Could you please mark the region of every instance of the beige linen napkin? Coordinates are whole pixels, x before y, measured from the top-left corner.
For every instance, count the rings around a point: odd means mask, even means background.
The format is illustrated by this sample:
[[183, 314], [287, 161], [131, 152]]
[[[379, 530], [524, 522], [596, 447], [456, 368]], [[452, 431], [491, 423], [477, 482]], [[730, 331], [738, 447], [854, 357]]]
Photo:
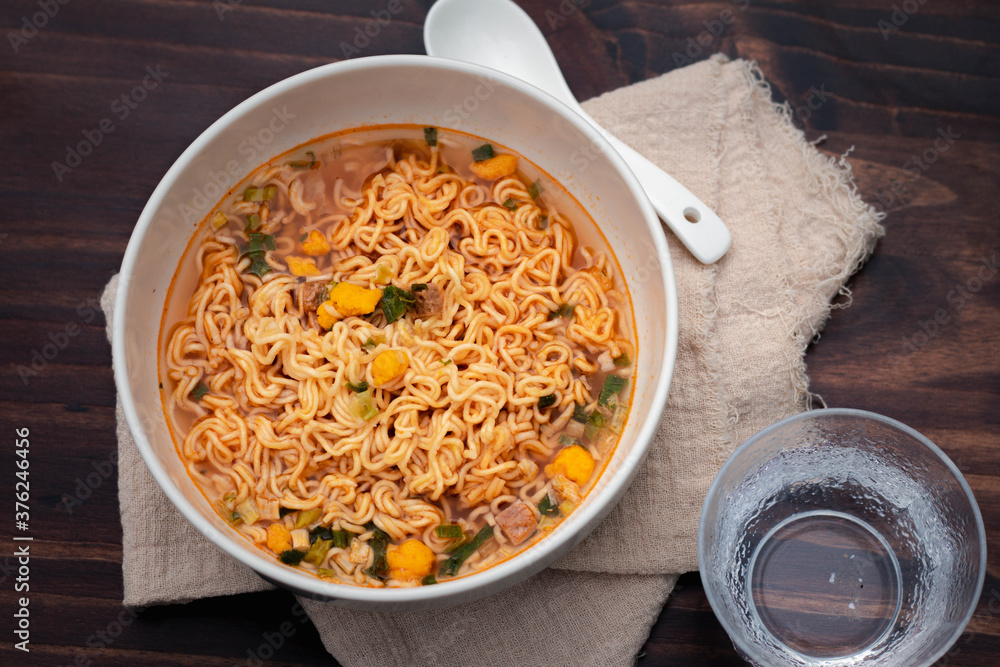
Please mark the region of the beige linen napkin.
[[[700, 265], [673, 237], [669, 237], [680, 299], [680, 346], [668, 404], [646, 463], [618, 507], [592, 535], [550, 569], [503, 593], [454, 609], [415, 613], [366, 613], [302, 599], [328, 650], [344, 665], [631, 665], [680, 573], [697, 569], [696, 540], [701, 503], [716, 471], [735, 446], [762, 427], [808, 407], [810, 398], [803, 360], [805, 348], [823, 326], [834, 296], [847, 293], [843, 284], [868, 256], [881, 232], [880, 216], [857, 197], [846, 161], [824, 157], [792, 126], [788, 109], [774, 105], [760, 71], [751, 63], [718, 57], [590, 100], [583, 107], [609, 130], [682, 181], [725, 220], [734, 236], [731, 250], [716, 266]], [[119, 483], [124, 545], [123, 560], [125, 605], [140, 606], [265, 589], [270, 585], [213, 548], [172, 508], [141, 461], [119, 411]], [[112, 279], [102, 301], [106, 313], [110, 311], [116, 281]], [[141, 507], [168, 507], [153, 520]]]

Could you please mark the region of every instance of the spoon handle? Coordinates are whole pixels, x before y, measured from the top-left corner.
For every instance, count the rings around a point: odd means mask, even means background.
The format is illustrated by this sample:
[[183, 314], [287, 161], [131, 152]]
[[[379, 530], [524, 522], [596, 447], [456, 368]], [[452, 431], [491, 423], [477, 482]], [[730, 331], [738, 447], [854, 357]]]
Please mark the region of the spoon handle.
[[565, 102], [600, 132], [618, 152], [634, 173], [658, 215], [670, 228], [687, 249], [703, 264], [712, 264], [719, 260], [731, 246], [731, 234], [724, 222], [692, 192], [655, 164], [611, 134], [586, 113], [570, 93], [571, 103]]
[[702, 263], [711, 264], [719, 260], [731, 246], [731, 233], [721, 219], [693, 193], [660, 168], [630, 147], [608, 133], [602, 132], [633, 171], [657, 213], [692, 254]]

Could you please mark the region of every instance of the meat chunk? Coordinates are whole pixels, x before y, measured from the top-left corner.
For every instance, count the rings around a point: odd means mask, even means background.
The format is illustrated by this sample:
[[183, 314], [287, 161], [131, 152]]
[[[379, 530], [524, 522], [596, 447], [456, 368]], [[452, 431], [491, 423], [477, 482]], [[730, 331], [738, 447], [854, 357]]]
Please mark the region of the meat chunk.
[[428, 284], [426, 289], [413, 292], [416, 299], [413, 309], [415, 317], [424, 318], [441, 314], [443, 307], [443, 293], [435, 284]]
[[321, 303], [321, 295], [325, 287], [325, 283], [318, 281], [304, 282], [299, 288], [298, 293], [298, 306], [300, 311], [305, 317], [308, 326], [312, 328], [319, 328], [318, 318], [316, 313], [317, 309]]
[[534, 532], [537, 526], [537, 520], [531, 509], [522, 500], [516, 500], [496, 516], [496, 521], [508, 539], [515, 545], [520, 544]]

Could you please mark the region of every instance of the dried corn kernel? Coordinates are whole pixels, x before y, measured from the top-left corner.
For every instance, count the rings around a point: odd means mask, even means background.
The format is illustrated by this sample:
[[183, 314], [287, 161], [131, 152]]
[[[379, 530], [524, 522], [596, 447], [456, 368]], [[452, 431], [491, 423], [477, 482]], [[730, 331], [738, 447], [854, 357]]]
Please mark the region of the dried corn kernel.
[[361, 315], [368, 314], [374, 311], [382, 297], [381, 289], [366, 289], [343, 281], [330, 289], [328, 301], [343, 316]]
[[373, 359], [371, 368], [373, 381], [376, 386], [382, 386], [391, 382], [403, 374], [409, 366], [409, 358], [405, 352], [390, 349], [382, 352]]
[[281, 523], [272, 523], [267, 530], [267, 545], [270, 550], [279, 554], [291, 548], [292, 540], [290, 533]]
[[582, 486], [589, 480], [595, 470], [595, 460], [588, 450], [578, 445], [572, 445], [562, 449], [555, 457], [551, 463], [545, 467], [546, 474], [551, 478], [561, 474], [578, 485]]
[[421, 578], [431, 573], [437, 558], [432, 550], [419, 540], [410, 538], [399, 545], [390, 545], [386, 552], [386, 557], [389, 567], [391, 577], [397, 579], [410, 579]]
[[287, 259], [288, 268], [292, 275], [297, 276], [316, 276], [321, 274], [314, 260], [310, 258], [304, 258], [293, 256], [288, 256]]
[[501, 154], [480, 162], [475, 162], [470, 165], [470, 169], [480, 178], [486, 180], [495, 180], [515, 173], [518, 165], [518, 160], [516, 156], [507, 154]]
[[303, 252], [307, 255], [312, 256], [318, 256], [327, 254], [331, 251], [331, 247], [322, 233], [317, 230], [313, 230], [309, 232], [307, 239], [300, 244]]

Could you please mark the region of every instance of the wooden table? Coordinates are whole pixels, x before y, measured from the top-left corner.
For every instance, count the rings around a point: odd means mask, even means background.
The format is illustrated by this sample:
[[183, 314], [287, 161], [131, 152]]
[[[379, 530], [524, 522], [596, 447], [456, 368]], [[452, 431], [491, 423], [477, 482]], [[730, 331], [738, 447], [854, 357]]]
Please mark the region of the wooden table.
[[[30, 428], [31, 654], [12, 648], [13, 559], [0, 557], [4, 617], [0, 661], [4, 664], [242, 664], [291, 614], [292, 596], [275, 592], [146, 609], [137, 617], [121, 608], [121, 540], [114, 461], [115, 390], [104, 319], [94, 301], [119, 265], [137, 217], [154, 187], [183, 149], [214, 120], [256, 91], [297, 72], [339, 59], [376, 12], [398, 1], [240, 0], [6, 0], [0, 13], [6, 44], [0, 45], [0, 114], [2, 319], [0, 414], [8, 439], [3, 478], [14, 484], [14, 428]], [[1000, 248], [997, 190], [1000, 93], [1000, 5], [974, 2], [749, 0], [612, 2], [607, 0], [520, 0], [544, 31], [580, 100], [660, 74], [715, 52], [758, 60], [778, 99], [790, 101], [810, 139], [826, 136], [819, 148], [835, 156], [848, 150], [862, 195], [885, 208], [887, 235], [863, 270], [852, 279], [853, 306], [835, 314], [807, 359], [813, 388], [829, 405], [875, 410], [911, 425], [940, 445], [964, 472], [983, 510], [992, 549], [984, 593], [974, 619], [942, 665], [988, 665], [1000, 654], [1000, 591], [997, 531], [1000, 521], [1000, 285], [995, 266]], [[710, 610], [696, 574], [685, 575], [652, 631], [640, 665], [742, 665]], [[399, 12], [352, 56], [423, 52], [421, 26], [431, 0], [398, 0]], [[313, 628], [303, 626], [275, 655], [270, 665], [326, 664], [330, 660]], [[936, 136], [953, 137], [945, 149], [934, 150]], [[5, 540], [14, 532], [13, 517], [3, 521]]]

